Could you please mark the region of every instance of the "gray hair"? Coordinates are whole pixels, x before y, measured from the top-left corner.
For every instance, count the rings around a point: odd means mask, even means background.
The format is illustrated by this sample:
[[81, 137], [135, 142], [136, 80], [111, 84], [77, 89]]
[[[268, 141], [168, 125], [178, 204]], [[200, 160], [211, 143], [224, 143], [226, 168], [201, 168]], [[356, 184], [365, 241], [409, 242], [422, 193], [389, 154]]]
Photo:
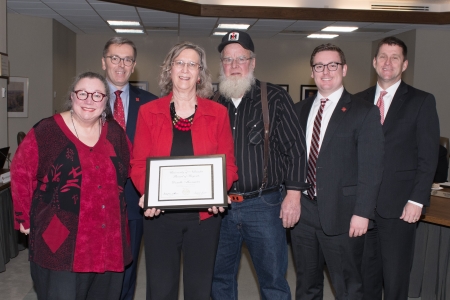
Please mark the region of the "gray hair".
[[103, 57], [106, 57], [107, 54], [109, 49], [110, 45], [125, 45], [123, 44], [129, 45], [133, 48], [134, 54], [134, 60], [136, 60], [137, 56], [137, 49], [133, 41], [130, 40], [126, 38], [120, 37], [114, 37], [110, 39], [109, 39], [105, 45], [103, 51]]
[[180, 55], [181, 52], [187, 49], [191, 49], [197, 52], [200, 58], [200, 70], [199, 74], [200, 78], [200, 82], [196, 86], [196, 93], [198, 97], [207, 98], [212, 96], [213, 92], [210, 73], [207, 68], [205, 51], [200, 47], [190, 42], [182, 42], [174, 46], [169, 52], [161, 65], [161, 69], [159, 84], [160, 89], [163, 96], [167, 95], [172, 91], [173, 87], [173, 83], [170, 75], [173, 60]]
[[72, 102], [71, 95], [79, 81], [85, 78], [93, 79], [97, 79], [99, 80], [103, 83], [105, 90], [106, 96], [104, 100], [106, 99], [106, 105], [105, 109], [106, 117], [109, 119], [112, 115], [109, 98], [110, 92], [109, 86], [104, 76], [101, 75], [97, 73], [88, 71], [80, 74], [77, 76], [75, 78], [69, 89], [67, 99], [65, 105], [65, 106], [67, 110], [71, 110], [72, 108], [73, 103]]

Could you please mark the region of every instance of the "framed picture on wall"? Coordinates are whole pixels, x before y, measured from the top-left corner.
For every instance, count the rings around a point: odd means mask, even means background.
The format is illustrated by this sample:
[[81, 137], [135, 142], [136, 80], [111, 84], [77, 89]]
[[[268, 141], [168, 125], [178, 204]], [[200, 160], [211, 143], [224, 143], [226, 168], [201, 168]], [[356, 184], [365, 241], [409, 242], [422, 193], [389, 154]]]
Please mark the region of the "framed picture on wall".
[[147, 81], [129, 81], [130, 84], [143, 90], [148, 91], [148, 89], [149, 85]]
[[28, 117], [28, 95], [29, 79], [24, 77], [10, 77], [9, 80], [7, 92], [7, 107], [8, 117]]
[[300, 90], [300, 101], [301, 101], [309, 97], [314, 96], [318, 93], [317, 92], [318, 89], [316, 85], [301, 85]]
[[276, 84], [285, 90], [289, 93], [289, 85], [285, 84]]

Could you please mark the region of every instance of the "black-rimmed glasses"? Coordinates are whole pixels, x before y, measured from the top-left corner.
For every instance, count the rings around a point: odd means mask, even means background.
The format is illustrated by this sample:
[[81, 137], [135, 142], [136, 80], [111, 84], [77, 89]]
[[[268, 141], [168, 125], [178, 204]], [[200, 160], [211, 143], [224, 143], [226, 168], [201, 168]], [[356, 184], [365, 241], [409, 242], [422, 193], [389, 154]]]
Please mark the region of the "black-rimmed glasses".
[[122, 60], [125, 66], [130, 66], [136, 61], [133, 59], [128, 57], [122, 58], [118, 57], [120, 56], [112, 55], [114, 56], [106, 56], [106, 58], [109, 58], [111, 62], [112, 63], [116, 65], [120, 64], [120, 63]]
[[95, 102], [101, 102], [106, 96], [107, 95], [99, 92], [97, 92], [89, 93], [89, 92], [82, 90], [76, 90], [78, 91], [73, 91], [76, 95], [79, 100], [86, 100], [91, 94], [91, 99]]
[[343, 65], [342, 63], [334, 62], [330, 62], [332, 63], [324, 64], [317, 64], [312, 66], [315, 71], [318, 72], [323, 72], [325, 68], [326, 67], [327, 67], [329, 71], [336, 71], [338, 69], [339, 65]]

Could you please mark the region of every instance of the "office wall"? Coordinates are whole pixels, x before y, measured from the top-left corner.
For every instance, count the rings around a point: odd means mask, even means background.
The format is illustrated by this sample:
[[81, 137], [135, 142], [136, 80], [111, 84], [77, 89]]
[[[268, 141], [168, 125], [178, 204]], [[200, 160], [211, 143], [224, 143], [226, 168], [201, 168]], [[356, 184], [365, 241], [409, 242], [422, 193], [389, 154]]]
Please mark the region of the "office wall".
[[437, 104], [437, 108], [440, 121], [441, 136], [450, 137], [450, 120], [449, 115], [450, 109], [449, 92], [450, 80], [448, 75], [450, 64], [450, 57], [448, 49], [450, 48], [450, 31], [430, 30], [417, 30], [415, 49], [415, 59], [414, 80], [413, 85], [418, 88], [434, 94]]
[[[0, 78], [0, 148], [6, 147], [8, 145], [7, 138], [8, 140], [7, 121], [7, 97], [2, 97], [1, 93], [2, 89], [7, 89], [7, 79], [3, 78]], [[6, 0], [0, 0], [0, 52], [7, 54], [7, 32], [6, 27], [7, 29], [6, 12]]]
[[53, 19], [32, 17], [15, 14], [8, 14], [8, 49], [10, 64], [10, 76], [27, 77], [29, 80], [29, 89], [28, 118], [8, 118], [8, 141], [12, 153], [14, 153], [17, 145], [16, 135], [20, 131], [28, 132], [35, 123], [44, 118], [52, 115], [52, 82], [53, 66], [52, 47], [53, 43], [52, 36]]
[[[309, 65], [310, 56], [314, 48], [324, 41], [316, 40], [309, 40], [254, 39], [256, 57], [256, 68], [255, 73], [257, 78], [266, 81], [279, 84], [288, 84], [292, 98], [296, 103], [300, 98], [300, 84], [314, 84]], [[201, 38], [195, 37], [149, 37], [129, 36], [135, 43], [138, 49], [137, 66], [130, 80], [141, 80], [149, 82], [149, 90], [159, 96], [158, 79], [161, 64], [170, 48], [178, 42], [188, 40], [202, 46], [206, 50], [208, 67], [212, 75], [213, 82], [217, 82], [219, 71], [219, 55], [217, 48], [221, 41], [220, 37]], [[342, 42], [338, 44], [346, 54], [349, 70], [344, 82], [347, 89], [351, 92], [358, 92], [369, 86], [370, 78], [370, 64], [371, 42]], [[77, 73], [89, 70], [104, 73], [101, 69], [101, 57], [104, 44], [114, 35], [77, 35], [77, 60], [76, 69]]]
[[75, 66], [76, 58], [76, 34], [63, 25], [56, 21], [53, 21], [53, 36], [52, 38], [53, 44], [53, 108], [52, 113], [60, 112], [65, 110], [64, 106], [67, 94], [68, 87], [72, 82], [76, 74]]

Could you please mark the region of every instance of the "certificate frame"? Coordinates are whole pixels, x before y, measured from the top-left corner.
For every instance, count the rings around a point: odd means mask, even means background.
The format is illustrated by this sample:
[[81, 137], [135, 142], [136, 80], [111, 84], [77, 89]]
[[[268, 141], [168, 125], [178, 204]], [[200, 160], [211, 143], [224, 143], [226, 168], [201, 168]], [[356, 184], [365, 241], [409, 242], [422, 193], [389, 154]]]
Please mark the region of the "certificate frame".
[[226, 163], [224, 154], [216, 155], [192, 156], [158, 157], [153, 157], [147, 158], [146, 165], [146, 175], [144, 203], [144, 209], [152, 208], [165, 209], [178, 209], [209, 208], [213, 206], [225, 207], [228, 205], [226, 183]]

